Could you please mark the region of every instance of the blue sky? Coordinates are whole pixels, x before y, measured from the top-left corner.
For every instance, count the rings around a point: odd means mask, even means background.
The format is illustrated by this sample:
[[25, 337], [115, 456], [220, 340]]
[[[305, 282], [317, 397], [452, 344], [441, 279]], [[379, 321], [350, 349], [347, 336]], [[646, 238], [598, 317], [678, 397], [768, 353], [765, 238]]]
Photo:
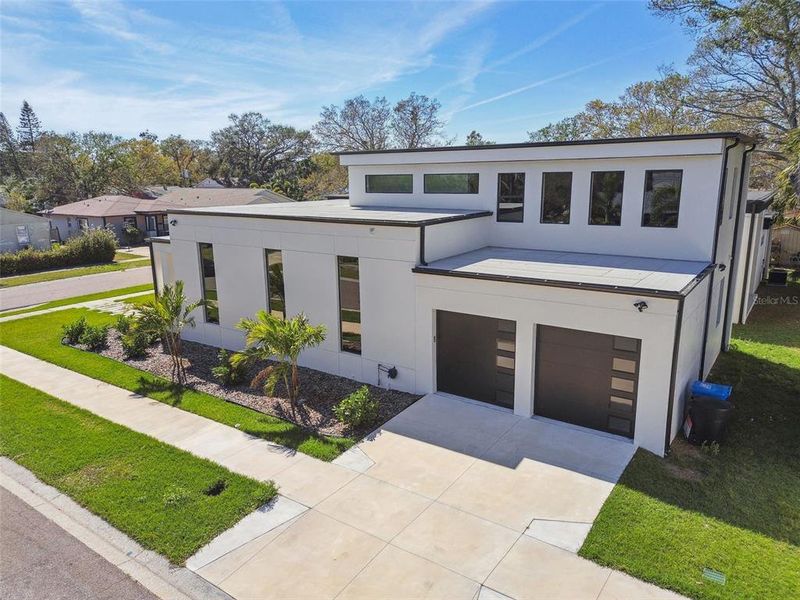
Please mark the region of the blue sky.
[[398, 99], [413, 91], [440, 99], [449, 135], [461, 143], [472, 128], [498, 142], [525, 141], [526, 132], [573, 113], [593, 98], [614, 99], [632, 82], [656, 77], [658, 65], [671, 64], [682, 70], [693, 44], [678, 24], [650, 15], [645, 2], [283, 2], [137, 2], [78, 0], [58, 2], [3, 0], [0, 9], [0, 108], [14, 122], [23, 98], [30, 101], [46, 128], [59, 131], [96, 129], [130, 136], [147, 129], [162, 137], [175, 132], [191, 138], [208, 138], [209, 132], [225, 125], [228, 113], [256, 110], [275, 121], [308, 128], [317, 120], [321, 107], [360, 94]]

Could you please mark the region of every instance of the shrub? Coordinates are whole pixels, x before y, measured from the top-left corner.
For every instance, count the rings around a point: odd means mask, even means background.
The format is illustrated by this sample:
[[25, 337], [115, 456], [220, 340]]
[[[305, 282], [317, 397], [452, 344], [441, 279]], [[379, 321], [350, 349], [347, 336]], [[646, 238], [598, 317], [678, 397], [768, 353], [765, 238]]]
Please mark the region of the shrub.
[[379, 402], [371, 397], [370, 391], [367, 386], [363, 386], [341, 401], [334, 409], [334, 413], [339, 421], [353, 428], [373, 422], [377, 419], [379, 410]]
[[78, 344], [87, 326], [86, 321], [84, 317], [81, 317], [74, 322], [62, 325], [62, 343], [72, 345]]
[[96, 326], [86, 325], [79, 339], [79, 343], [86, 346], [89, 350], [94, 351], [101, 349], [105, 346], [107, 342], [108, 326]]
[[26, 249], [16, 253], [0, 253], [0, 275], [9, 276], [41, 271], [43, 270], [112, 262], [117, 248], [117, 241], [113, 232], [106, 229], [90, 229], [75, 237], [71, 238], [64, 244], [55, 246], [48, 250]]
[[152, 339], [149, 334], [138, 327], [132, 326], [127, 332], [121, 335], [120, 340], [121, 345], [126, 358], [138, 358], [144, 356], [148, 347], [152, 344]]
[[114, 328], [122, 335], [127, 334], [135, 324], [135, 319], [125, 314], [120, 314], [117, 318]]
[[228, 387], [236, 386], [244, 381], [247, 373], [247, 366], [245, 362], [239, 361], [232, 361], [230, 355], [225, 349], [221, 349], [218, 354], [219, 365], [213, 368], [212, 372], [214, 376], [223, 386]]
[[141, 231], [136, 226], [128, 225], [122, 230], [123, 238], [128, 246], [138, 244], [142, 240], [143, 236]]

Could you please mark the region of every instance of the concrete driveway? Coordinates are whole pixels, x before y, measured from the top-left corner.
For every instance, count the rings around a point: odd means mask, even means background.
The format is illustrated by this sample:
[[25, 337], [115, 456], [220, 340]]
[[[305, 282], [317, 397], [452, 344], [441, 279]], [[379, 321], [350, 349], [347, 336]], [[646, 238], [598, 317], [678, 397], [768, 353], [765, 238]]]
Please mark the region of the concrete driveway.
[[634, 452], [628, 442], [550, 422], [522, 418], [503, 410], [435, 393], [423, 398], [332, 464], [308, 470], [309, 459], [272, 475], [284, 496], [309, 508], [286, 516], [288, 520], [209, 562], [189, 560], [188, 566], [230, 594], [240, 599], [405, 598], [481, 599], [524, 598], [673, 598], [677, 596], [577, 557], [576, 553], [608, 494]]

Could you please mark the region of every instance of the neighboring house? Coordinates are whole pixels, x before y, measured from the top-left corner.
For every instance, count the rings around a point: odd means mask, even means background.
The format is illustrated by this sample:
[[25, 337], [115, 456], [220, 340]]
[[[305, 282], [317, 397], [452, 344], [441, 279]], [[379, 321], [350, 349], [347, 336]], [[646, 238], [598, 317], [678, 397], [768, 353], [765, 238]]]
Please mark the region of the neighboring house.
[[199, 207], [283, 203], [295, 201], [285, 196], [265, 189], [247, 188], [178, 188], [162, 195], [151, 201], [143, 201], [136, 212], [144, 221], [144, 231], [148, 237], [162, 236], [169, 234], [169, 225], [167, 217], [168, 209]]
[[775, 225], [772, 230], [772, 253], [776, 266], [800, 268], [800, 225], [790, 224]]
[[14, 252], [29, 247], [36, 249], [49, 249], [51, 244], [49, 219], [35, 215], [11, 210], [0, 207], [0, 252]]
[[757, 290], [761, 281], [767, 277], [770, 259], [772, 217], [768, 216], [767, 210], [774, 200], [777, 191], [761, 190], [748, 190], [743, 225], [743, 232], [739, 239], [739, 247], [738, 252], [741, 259], [738, 264], [733, 310], [733, 323], [745, 323], [757, 299]]
[[[349, 170], [349, 200], [169, 209], [171, 237], [153, 239], [155, 285], [183, 279], [189, 298], [205, 298], [207, 305], [197, 311], [197, 326], [185, 332], [186, 339], [237, 350], [244, 342], [235, 323], [263, 308], [289, 317], [303, 311], [313, 323], [328, 326], [326, 342], [302, 355], [302, 365], [358, 380], [418, 393], [439, 391], [493, 404], [524, 416], [556, 420], [631, 439], [633, 444], [662, 455], [680, 429], [690, 382], [705, 377], [729, 343], [743, 230], [752, 139], [738, 133], [344, 153], [339, 158]], [[391, 367], [397, 368], [397, 378], [387, 379]]]
[[216, 180], [210, 177], [204, 179], [196, 184], [194, 188], [219, 189], [225, 188], [225, 186]]
[[105, 195], [58, 206], [43, 212], [50, 219], [54, 228], [58, 229], [61, 239], [65, 240], [87, 229], [110, 227], [121, 241], [123, 238], [123, 231], [127, 225], [132, 225], [143, 231], [145, 218], [137, 215], [136, 210], [140, 205], [154, 202], [154, 200], [147, 200], [121, 195]]

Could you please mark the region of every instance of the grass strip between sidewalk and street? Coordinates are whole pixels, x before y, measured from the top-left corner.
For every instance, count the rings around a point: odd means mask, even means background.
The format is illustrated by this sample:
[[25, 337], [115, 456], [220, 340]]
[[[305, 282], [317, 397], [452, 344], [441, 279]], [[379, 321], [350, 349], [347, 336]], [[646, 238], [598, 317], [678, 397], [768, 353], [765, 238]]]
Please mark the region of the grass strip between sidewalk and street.
[[[128, 287], [78, 296], [51, 301], [31, 307], [20, 309], [14, 309], [6, 311], [0, 311], [0, 318], [66, 306], [74, 304], [132, 294], [139, 292], [147, 292], [153, 289], [152, 283]], [[137, 296], [129, 299], [130, 300], [141, 298], [141, 296]], [[144, 294], [145, 297], [152, 298], [152, 295]]]
[[145, 267], [150, 265], [150, 259], [143, 259], [120, 262], [116, 262], [57, 270], [53, 270], [14, 276], [0, 278], [0, 289], [36, 283], [110, 272], [121, 271], [141, 267]]
[[161, 554], [176, 564], [180, 564], [215, 537], [276, 495], [276, 488], [272, 482], [259, 482], [231, 472], [221, 466], [104, 419], [0, 374], [0, 407], [3, 417], [0, 421], [0, 453], [30, 470], [41, 480], [53, 486], [145, 547]]
[[[759, 290], [759, 301], [746, 324], [734, 326], [731, 350], [719, 356], [708, 380], [733, 386], [734, 414], [725, 441], [718, 446], [696, 447], [681, 438], [674, 440], [670, 454], [664, 459], [639, 449], [602, 508], [579, 554], [587, 558], [696, 599], [800, 598], [800, 434], [800, 305], [800, 286], [790, 286], [782, 294], [769, 287]], [[714, 571], [724, 575], [724, 584], [714, 580]]]
[[322, 460], [330, 461], [353, 445], [354, 439], [319, 435], [288, 421], [241, 406], [203, 392], [187, 388], [180, 388], [165, 379], [115, 360], [100, 355], [61, 344], [62, 326], [84, 316], [90, 325], [112, 325], [116, 319], [114, 315], [86, 309], [73, 308], [36, 316], [0, 323], [0, 343], [6, 346], [48, 362], [140, 394], [227, 425], [233, 426], [249, 434], [299, 451]]

